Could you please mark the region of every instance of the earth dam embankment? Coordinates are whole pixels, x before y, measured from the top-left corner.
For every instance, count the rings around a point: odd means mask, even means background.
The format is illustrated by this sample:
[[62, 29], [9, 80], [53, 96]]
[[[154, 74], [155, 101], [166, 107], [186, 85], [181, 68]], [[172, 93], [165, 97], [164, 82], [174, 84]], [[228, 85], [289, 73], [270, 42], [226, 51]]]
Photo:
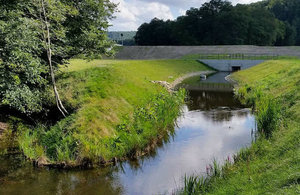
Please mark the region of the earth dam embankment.
[[130, 60], [131, 59], [178, 59], [186, 55], [195, 54], [235, 54], [256, 55], [293, 56], [300, 57], [300, 46], [280, 47], [262, 46], [240, 45], [238, 46], [126, 46], [120, 49], [115, 58], [118, 59]]

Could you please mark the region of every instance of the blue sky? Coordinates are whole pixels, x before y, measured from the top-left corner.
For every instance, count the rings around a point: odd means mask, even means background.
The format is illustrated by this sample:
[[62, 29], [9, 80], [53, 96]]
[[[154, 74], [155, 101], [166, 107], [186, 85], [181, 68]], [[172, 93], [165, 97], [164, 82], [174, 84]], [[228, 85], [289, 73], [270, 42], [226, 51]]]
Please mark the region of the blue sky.
[[[181, 15], [184, 15], [186, 10], [187, 10], [191, 7], [200, 7], [205, 2], [210, 0], [111, 0], [114, 2], [119, 4], [118, 9], [120, 11], [115, 14], [116, 18], [110, 22], [113, 26], [108, 29], [112, 31], [118, 30], [116, 31], [131, 31], [131, 30], [135, 31], [143, 22], [148, 22], [155, 17], [166, 20], [167, 19], [174, 19]], [[242, 3], [241, 4], [256, 2], [260, 0], [231, 0], [232, 4]]]

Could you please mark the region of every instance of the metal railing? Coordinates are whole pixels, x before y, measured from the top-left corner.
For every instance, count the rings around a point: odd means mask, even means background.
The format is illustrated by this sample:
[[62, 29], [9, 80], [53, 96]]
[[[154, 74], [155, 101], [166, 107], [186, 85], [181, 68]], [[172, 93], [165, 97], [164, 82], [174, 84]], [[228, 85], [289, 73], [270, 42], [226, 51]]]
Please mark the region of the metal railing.
[[242, 60], [240, 59], [251, 60], [274, 60], [279, 59], [279, 55], [275, 54], [272, 55], [268, 54], [247, 54], [236, 53], [232, 54], [199, 54], [198, 59], [228, 59], [232, 60], [237, 59]]

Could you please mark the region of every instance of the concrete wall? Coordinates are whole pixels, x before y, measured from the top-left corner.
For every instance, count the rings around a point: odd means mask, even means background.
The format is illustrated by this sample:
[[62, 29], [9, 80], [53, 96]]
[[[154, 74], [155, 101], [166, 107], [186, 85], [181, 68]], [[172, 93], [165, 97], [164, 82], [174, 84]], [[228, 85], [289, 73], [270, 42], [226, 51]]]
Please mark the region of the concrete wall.
[[256, 46], [246, 45], [232, 46], [227, 46], [127, 46], [122, 48], [116, 55], [116, 59], [178, 59], [186, 55], [193, 54], [236, 54], [238, 53], [248, 55], [275, 55], [292, 56], [296, 56], [300, 57], [300, 47], [293, 46], [291, 47], [270, 47]]
[[232, 67], [235, 66], [240, 67], [242, 71], [243, 70], [259, 64], [265, 61], [263, 60], [212, 60], [208, 59], [208, 60], [203, 59], [199, 60], [199, 61], [217, 70], [222, 71], [232, 71]]

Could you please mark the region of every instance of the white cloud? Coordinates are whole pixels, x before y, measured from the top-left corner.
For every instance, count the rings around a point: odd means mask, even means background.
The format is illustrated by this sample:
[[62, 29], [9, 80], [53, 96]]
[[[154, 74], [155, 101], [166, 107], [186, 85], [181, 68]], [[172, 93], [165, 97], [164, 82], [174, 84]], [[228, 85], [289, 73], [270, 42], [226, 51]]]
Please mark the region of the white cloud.
[[179, 14], [182, 15], [186, 15], [186, 10], [180, 8], [179, 10]]
[[146, 2], [135, 0], [128, 1], [122, 0], [114, 0], [112, 1], [119, 4], [118, 8], [119, 12], [115, 14], [116, 18], [112, 21], [113, 27], [110, 28], [110, 30], [136, 30], [142, 23], [147, 22], [148, 22], [155, 17], [166, 20], [169, 19], [174, 19], [174, 18], [170, 9], [168, 6], [158, 2]]
[[[125, 30], [123, 31], [132, 30], [136, 30], [143, 22], [148, 22], [155, 17], [166, 20], [167, 19], [173, 19], [181, 15], [185, 15], [186, 10], [190, 9], [192, 7], [200, 8], [203, 3], [210, 1], [208, 0], [148, 0], [111, 0], [114, 2], [119, 4], [118, 8], [120, 12], [115, 14], [116, 18], [111, 22], [113, 25], [109, 30]], [[234, 5], [238, 3], [245, 4], [260, 1], [258, 0], [231, 0], [232, 4]]]

